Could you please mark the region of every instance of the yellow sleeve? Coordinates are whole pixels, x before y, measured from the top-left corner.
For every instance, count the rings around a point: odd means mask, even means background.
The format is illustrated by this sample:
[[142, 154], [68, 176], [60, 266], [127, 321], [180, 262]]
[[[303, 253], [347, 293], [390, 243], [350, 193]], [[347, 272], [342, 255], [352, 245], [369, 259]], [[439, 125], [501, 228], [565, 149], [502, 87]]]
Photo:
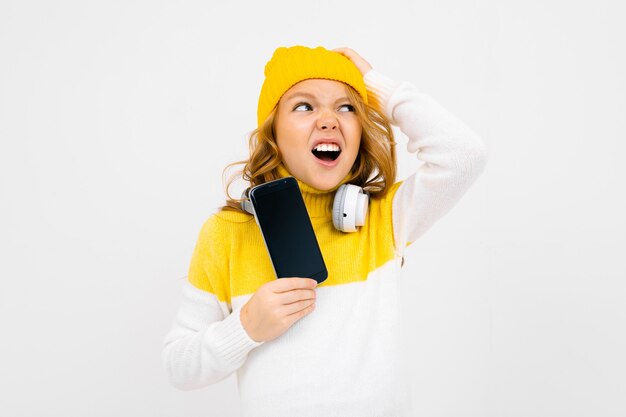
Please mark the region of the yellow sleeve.
[[220, 301], [230, 302], [229, 267], [230, 242], [227, 230], [226, 224], [215, 215], [212, 215], [203, 225], [199, 234], [192, 256], [188, 274], [188, 281], [197, 288], [211, 293], [217, 296]]

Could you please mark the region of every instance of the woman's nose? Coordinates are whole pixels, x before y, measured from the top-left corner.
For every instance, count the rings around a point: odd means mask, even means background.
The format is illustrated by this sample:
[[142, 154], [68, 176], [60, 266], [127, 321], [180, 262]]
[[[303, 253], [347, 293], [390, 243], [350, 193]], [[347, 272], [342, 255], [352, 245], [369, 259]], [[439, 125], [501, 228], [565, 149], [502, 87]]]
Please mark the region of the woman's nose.
[[335, 130], [338, 126], [338, 122], [336, 117], [330, 112], [325, 112], [321, 114], [317, 121], [317, 125], [319, 129], [324, 130]]

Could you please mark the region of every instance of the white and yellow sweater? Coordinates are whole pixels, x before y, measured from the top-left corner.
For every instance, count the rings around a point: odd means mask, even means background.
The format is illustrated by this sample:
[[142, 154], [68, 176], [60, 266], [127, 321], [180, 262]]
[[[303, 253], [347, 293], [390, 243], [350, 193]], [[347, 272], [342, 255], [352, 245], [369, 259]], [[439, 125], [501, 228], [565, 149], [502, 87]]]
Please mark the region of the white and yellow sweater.
[[172, 328], [164, 342], [163, 359], [172, 384], [181, 389], [195, 389], [217, 382], [236, 372], [244, 417], [397, 417], [410, 415], [410, 401], [401, 346], [402, 340], [398, 287], [403, 250], [454, 206], [482, 171], [487, 160], [487, 150], [481, 139], [467, 126], [444, 109], [431, 97], [420, 92], [411, 83], [398, 83], [371, 69], [364, 78], [369, 94], [380, 102], [386, 114], [409, 138], [408, 149], [425, 163], [406, 180], [396, 183], [384, 197], [371, 200], [366, 224], [356, 233], [342, 233], [333, 228], [331, 216], [333, 194], [319, 191], [299, 182], [328, 271], [328, 278], [316, 288], [316, 308], [273, 341], [258, 343], [251, 339], [241, 325], [239, 311], [261, 285], [276, 278], [259, 229], [251, 215], [229, 211], [221, 211], [211, 216], [202, 227], [192, 258], [188, 279], [183, 289], [184, 299]]

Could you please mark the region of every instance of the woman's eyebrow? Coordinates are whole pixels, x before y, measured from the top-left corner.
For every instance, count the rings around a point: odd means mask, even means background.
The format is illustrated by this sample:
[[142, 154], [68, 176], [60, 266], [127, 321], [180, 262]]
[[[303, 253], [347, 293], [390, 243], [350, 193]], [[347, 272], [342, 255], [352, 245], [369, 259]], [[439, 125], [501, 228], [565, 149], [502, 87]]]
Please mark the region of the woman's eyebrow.
[[289, 100], [293, 99], [297, 97], [304, 97], [308, 98], [315, 99], [315, 96], [312, 94], [304, 92], [293, 92], [285, 97], [285, 100]]
[[[294, 92], [284, 97], [285, 101], [291, 100], [295, 98], [302, 97], [308, 98], [311, 99], [315, 100], [318, 98], [314, 95], [309, 93], [303, 92]], [[337, 99], [335, 102], [344, 101], [348, 101], [349, 103], [349, 98], [345, 96]]]

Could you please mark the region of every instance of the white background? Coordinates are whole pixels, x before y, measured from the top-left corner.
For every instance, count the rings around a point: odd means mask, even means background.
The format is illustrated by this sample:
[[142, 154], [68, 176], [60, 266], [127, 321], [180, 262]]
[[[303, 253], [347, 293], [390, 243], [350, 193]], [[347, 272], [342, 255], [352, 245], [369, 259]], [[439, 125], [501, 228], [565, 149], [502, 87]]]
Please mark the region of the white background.
[[[626, 85], [624, 7], [617, 1], [352, 1], [280, 2], [54, 1], [1, 1], [0, 13], [0, 414], [4, 416], [238, 416], [236, 376], [201, 390], [182, 393], [169, 385], [161, 363], [161, 342], [174, 318], [195, 240], [204, 220], [223, 202], [221, 175], [224, 165], [247, 156], [247, 134], [255, 127], [257, 102], [265, 64], [277, 46], [299, 45], [353, 48], [381, 72], [399, 81], [409, 80], [482, 135], [492, 154], [486, 170], [457, 206], [410, 248], [405, 266], [404, 292], [416, 416], [528, 417], [621, 416], [626, 415], [626, 309], [625, 144]], [[405, 151], [406, 138], [398, 136], [401, 179], [417, 168], [417, 159]]]

